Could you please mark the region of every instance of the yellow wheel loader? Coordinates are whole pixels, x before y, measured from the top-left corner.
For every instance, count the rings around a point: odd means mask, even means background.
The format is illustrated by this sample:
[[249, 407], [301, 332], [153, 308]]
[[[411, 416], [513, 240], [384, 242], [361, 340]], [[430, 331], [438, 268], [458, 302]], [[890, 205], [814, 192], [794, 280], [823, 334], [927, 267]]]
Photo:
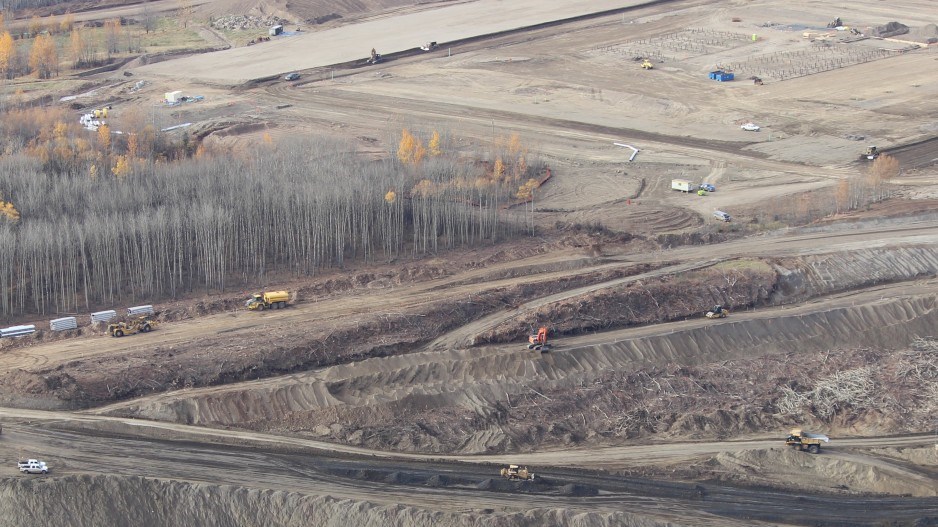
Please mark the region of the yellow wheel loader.
[[529, 471], [530, 470], [526, 467], [521, 468], [517, 465], [512, 464], [507, 467], [501, 469], [500, 473], [503, 478], [514, 480], [534, 481], [535, 477], [534, 473]]

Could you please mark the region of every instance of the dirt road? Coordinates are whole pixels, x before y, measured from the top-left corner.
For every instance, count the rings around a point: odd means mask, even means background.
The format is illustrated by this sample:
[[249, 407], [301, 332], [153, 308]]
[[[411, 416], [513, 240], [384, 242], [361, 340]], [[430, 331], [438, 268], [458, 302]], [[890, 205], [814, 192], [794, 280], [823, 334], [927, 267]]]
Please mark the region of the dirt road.
[[[503, 457], [455, 458], [395, 455], [359, 450], [353, 451], [309, 441], [161, 423], [142, 423], [132, 420], [3, 409], [0, 416], [33, 424], [6, 425], [2, 439], [5, 453], [0, 474], [7, 477], [14, 455], [29, 455], [40, 451], [57, 476], [103, 473], [171, 479], [333, 496], [382, 504], [397, 503], [443, 511], [495, 508], [505, 511], [542, 507], [594, 512], [629, 511], [635, 513], [668, 517], [698, 525], [734, 525], [744, 522], [826, 525], [874, 525], [884, 520], [909, 521], [938, 514], [938, 501], [929, 499], [854, 497], [838, 495], [813, 496], [794, 493], [757, 491], [714, 484], [699, 485], [612, 476], [583, 470], [555, 469], [540, 472], [537, 486], [486, 483], [498, 469], [489, 464], [504, 462]], [[562, 464], [605, 467], [610, 459], [625, 463], [651, 455], [659, 459], [685, 459], [690, 451], [695, 454], [777, 446], [779, 441], [761, 441], [662, 445], [599, 450], [579, 457], [560, 452], [524, 456], [521, 462], [551, 466]], [[842, 448], [882, 444], [882, 438], [838, 441]], [[928, 436], [890, 439], [893, 444], [909, 445], [926, 444], [934, 439]], [[562, 489], [574, 484], [596, 496], [563, 496]], [[168, 441], [151, 438], [163, 432], [188, 440]], [[447, 483], [429, 488], [426, 482], [435, 477]], [[325, 452], [356, 454], [353, 457], [331, 457]]]

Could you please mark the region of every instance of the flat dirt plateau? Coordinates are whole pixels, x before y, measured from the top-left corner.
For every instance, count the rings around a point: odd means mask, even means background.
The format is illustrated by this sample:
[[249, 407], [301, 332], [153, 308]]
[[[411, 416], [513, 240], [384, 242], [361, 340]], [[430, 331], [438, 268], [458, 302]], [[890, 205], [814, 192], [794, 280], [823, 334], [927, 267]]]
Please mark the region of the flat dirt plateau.
[[[935, 5], [930, 1], [791, 1], [546, 2], [514, 0], [508, 27], [495, 2], [238, 2], [192, 2], [197, 17], [236, 15], [278, 16], [304, 25], [304, 31], [250, 47], [217, 30], [213, 39], [233, 39], [223, 52], [143, 59], [82, 79], [81, 105], [112, 104], [116, 130], [123, 111], [141, 105], [167, 128], [181, 124], [209, 147], [231, 147], [310, 133], [341, 137], [366, 155], [378, 157], [395, 150], [397, 133], [405, 127], [425, 138], [438, 129], [465, 153], [514, 135], [553, 171], [531, 207], [537, 236], [410, 260], [326, 269], [314, 277], [281, 278], [269, 287], [293, 293], [288, 309], [248, 313], [242, 304], [257, 284], [156, 304], [160, 324], [153, 333], [112, 340], [95, 327], [0, 340], [0, 515], [7, 525], [391, 526], [938, 525], [938, 194], [933, 187], [938, 171], [938, 55]], [[869, 143], [896, 157], [903, 171], [880, 190], [887, 199], [845, 213], [842, 190], [861, 196], [871, 168], [857, 158]], [[783, 439], [793, 427], [831, 436], [817, 455], [786, 448]], [[718, 190], [704, 197], [670, 190], [672, 177], [714, 184]], [[537, 474], [533, 482], [502, 479], [498, 469], [509, 462], [527, 465]], [[47, 476], [20, 475], [14, 461], [40, 457], [53, 468]], [[909, 33], [887, 40], [861, 37], [893, 20], [910, 26]], [[151, 103], [173, 89], [206, 98], [170, 108]], [[526, 336], [542, 325], [550, 328], [550, 351], [529, 351]], [[83, 11], [82, 19], [133, 16], [133, 5]], [[736, 72], [735, 82], [717, 83], [706, 76], [719, 65]], [[373, 46], [387, 57], [381, 65], [361, 64]], [[727, 318], [702, 317], [715, 303], [730, 307]], [[433, 39], [441, 46], [428, 54], [412, 49]], [[729, 211], [733, 222], [714, 222], [713, 210]], [[280, 80], [289, 70], [302, 73], [297, 83]], [[172, 12], [175, 4], [154, 1], [154, 9]], [[825, 28], [838, 15], [848, 29]], [[762, 126], [758, 133], [741, 130], [748, 121]], [[543, 20], [555, 11], [574, 20]]]

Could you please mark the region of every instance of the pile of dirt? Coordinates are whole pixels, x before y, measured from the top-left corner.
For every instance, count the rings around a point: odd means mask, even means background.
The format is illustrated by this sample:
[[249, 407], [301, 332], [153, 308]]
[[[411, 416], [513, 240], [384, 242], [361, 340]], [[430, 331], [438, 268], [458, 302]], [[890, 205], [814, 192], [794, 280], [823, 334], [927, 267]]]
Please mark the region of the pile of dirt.
[[938, 493], [931, 476], [896, 464], [892, 464], [861, 455], [836, 453], [828, 449], [817, 456], [787, 448], [720, 453], [714, 458], [710, 468], [718, 479], [748, 484], [777, 485], [781, 482], [798, 489], [828, 492], [837, 491], [855, 493], [866, 493], [904, 495], [919, 497], [936, 497]]
[[878, 37], [885, 38], [892, 37], [909, 33], [909, 27], [896, 21], [894, 21], [887, 24], [875, 27], [872, 30], [872, 35]]
[[[859, 348], [806, 352], [793, 362], [788, 355], [767, 355], [759, 358], [707, 362], [698, 366], [667, 366], [626, 370], [595, 363], [596, 369], [567, 370], [563, 375], [546, 367], [529, 378], [479, 376], [474, 382], [450, 380], [444, 393], [419, 396], [415, 394], [441, 384], [432, 379], [418, 380], [398, 369], [410, 395], [391, 402], [331, 406], [292, 412], [277, 418], [245, 422], [241, 426], [301, 436], [306, 423], [342, 423], [342, 428], [329, 435], [331, 440], [375, 448], [407, 451], [480, 453], [620, 443], [638, 438], [669, 439], [724, 439], [752, 433], [781, 433], [795, 422], [815, 430], [872, 433], [927, 432], [938, 403], [932, 396], [938, 385], [938, 368], [929, 365], [933, 358], [926, 347], [899, 351]], [[871, 372], [870, 385], [890, 387], [853, 401], [838, 397], [838, 379], [859, 367]], [[568, 356], [557, 353], [551, 357], [557, 366], [594, 363], [595, 358], [582, 349]], [[396, 386], [383, 386], [376, 375], [367, 381], [376, 391], [395, 397]], [[497, 362], [492, 368], [503, 373], [514, 369]], [[819, 403], [810, 398], [814, 392], [825, 394]], [[870, 340], [861, 335], [857, 342]]]
[[567, 484], [559, 488], [559, 494], [566, 496], [576, 496], [580, 497], [587, 496], [593, 496], [598, 495], [598, 489], [594, 487], [585, 485], [575, 484]]
[[[561, 509], [534, 509], [521, 512], [440, 512], [401, 504], [385, 505], [289, 492], [130, 477], [102, 476], [69, 476], [60, 478], [26, 479], [5, 479], [0, 486], [0, 515], [7, 527], [34, 527], [37, 523], [37, 511], [41, 511], [42, 525], [126, 525], [131, 517], [133, 524], [155, 527], [175, 527], [181, 525], [197, 525], [205, 527], [255, 527], [261, 517], [263, 524], [290, 527], [355, 525], [360, 526], [405, 527], [428, 525], [443, 527], [494, 527], [500, 525], [574, 525], [581, 527], [663, 527], [675, 524], [661, 523], [626, 513], [582, 513]], [[63, 504], [57, 508], [48, 504]]]
[[767, 303], [771, 291], [775, 290], [776, 274], [772, 267], [762, 261], [739, 261], [698, 270], [653, 277], [586, 293], [548, 304], [507, 321], [478, 336], [474, 341], [479, 344], [524, 341], [528, 328], [538, 327], [540, 321], [550, 320], [553, 333], [573, 335], [643, 324], [655, 323], [698, 316], [717, 304], [742, 309]]

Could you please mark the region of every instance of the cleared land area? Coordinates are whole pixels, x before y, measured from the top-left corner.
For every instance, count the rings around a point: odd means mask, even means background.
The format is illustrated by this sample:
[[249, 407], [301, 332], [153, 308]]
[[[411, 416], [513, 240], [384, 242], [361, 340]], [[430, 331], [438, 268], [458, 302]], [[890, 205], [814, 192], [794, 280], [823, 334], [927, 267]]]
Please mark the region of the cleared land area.
[[[28, 512], [62, 503], [108, 504], [49, 516], [62, 524], [118, 524], [130, 515], [150, 525], [310, 525], [848, 525], [931, 525], [937, 521], [938, 340], [938, 221], [934, 183], [938, 170], [938, 47], [919, 45], [938, 32], [932, 1], [853, 2], [848, 15], [839, 2], [553, 2], [481, 0], [412, 5], [391, 1], [302, 6], [293, 16], [287, 3], [206, 2], [197, 9], [216, 15], [249, 11], [288, 17], [305, 31], [212, 53], [142, 58], [85, 79], [66, 104], [113, 107], [113, 129], [140, 107], [170, 136], [185, 133], [209, 147], [233, 149], [318, 133], [343, 139], [369, 159], [395, 157], [403, 128], [426, 140], [441, 131], [448, 148], [463, 155], [515, 141], [551, 170], [530, 201], [504, 209], [534, 226], [535, 237], [368, 265], [357, 262], [262, 287], [292, 291], [289, 309], [249, 313], [242, 304], [258, 283], [156, 304], [161, 324], [151, 333], [114, 340], [90, 325], [64, 336], [45, 331], [24, 339], [0, 339], [0, 512], [15, 525], [35, 524]], [[788, 449], [782, 438], [798, 426], [832, 437], [818, 456]], [[883, 182], [859, 155], [870, 144], [898, 159], [902, 173]], [[53, 465], [49, 477], [17, 475], [14, 461], [38, 456]], [[497, 470], [506, 463], [529, 465], [538, 476], [533, 482], [502, 480]], [[528, 333], [548, 325], [553, 349], [543, 354], [526, 349]], [[897, 19], [911, 28], [893, 40], [867, 38], [874, 28]], [[676, 177], [718, 187], [705, 196], [671, 190]], [[154, 104], [174, 89], [205, 99], [171, 106]], [[722, 83], [706, 78], [719, 65], [736, 71], [736, 81]], [[863, 35], [824, 27], [837, 15]], [[727, 319], [703, 318], [716, 303], [730, 307]], [[363, 65], [372, 47], [387, 57], [382, 64]], [[442, 45], [431, 53], [413, 50], [429, 40]], [[733, 214], [729, 224], [714, 219], [715, 209]], [[301, 71], [298, 82], [282, 80], [287, 71]]]

